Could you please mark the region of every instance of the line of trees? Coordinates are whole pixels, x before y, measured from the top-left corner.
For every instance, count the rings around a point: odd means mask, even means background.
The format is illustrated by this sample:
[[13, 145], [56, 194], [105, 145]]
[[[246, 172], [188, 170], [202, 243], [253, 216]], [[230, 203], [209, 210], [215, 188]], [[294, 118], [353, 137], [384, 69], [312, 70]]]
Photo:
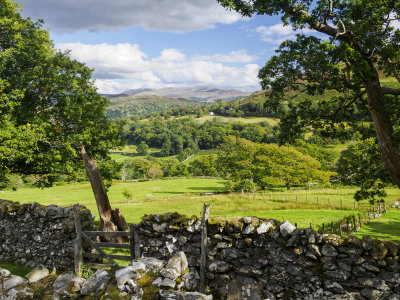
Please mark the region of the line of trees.
[[[308, 182], [317, 182], [323, 186], [329, 185], [329, 178], [336, 173], [328, 170], [335, 157], [330, 153], [321, 149], [317, 146], [309, 145], [299, 140], [298, 147], [288, 146], [280, 146], [276, 144], [265, 144], [255, 143], [239, 137], [228, 136], [220, 146], [216, 154], [201, 155], [192, 160], [187, 164], [176, 159], [137, 158], [124, 166], [127, 179], [156, 179], [164, 177], [208, 176], [225, 178], [229, 180], [228, 186], [231, 191], [252, 191], [258, 188], [263, 189], [284, 186], [288, 189], [296, 185], [302, 185]], [[317, 151], [322, 162], [312, 157]]]
[[265, 142], [276, 142], [276, 132], [277, 128], [269, 125], [265, 122], [255, 124], [231, 123], [218, 122], [217, 119], [205, 122], [202, 124], [190, 117], [186, 118], [166, 120], [159, 116], [145, 122], [136, 120], [126, 121], [122, 135], [123, 138], [134, 144], [140, 145], [141, 150], [145, 148], [144, 144], [151, 147], [161, 148], [160, 156], [167, 156], [180, 154], [184, 152], [191, 153], [199, 149], [214, 149], [222, 144], [227, 135], [235, 135], [258, 143]]

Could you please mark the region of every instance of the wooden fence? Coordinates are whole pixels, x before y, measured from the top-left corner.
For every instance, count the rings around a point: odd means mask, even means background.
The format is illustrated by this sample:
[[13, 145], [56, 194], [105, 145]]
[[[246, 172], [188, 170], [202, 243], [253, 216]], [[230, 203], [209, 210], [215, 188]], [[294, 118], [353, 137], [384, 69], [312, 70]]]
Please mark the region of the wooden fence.
[[[140, 256], [140, 242], [138, 233], [135, 225], [129, 224], [130, 231], [115, 231], [111, 232], [101, 231], [82, 231], [79, 205], [74, 205], [76, 235], [77, 234], [74, 244], [74, 250], [75, 274], [81, 274], [82, 264], [84, 264], [91, 268], [106, 268], [112, 266], [112, 268], [121, 268], [114, 260], [120, 260], [131, 261]], [[98, 237], [116, 237], [128, 239], [130, 243], [102, 242], [96, 242], [91, 239]], [[130, 255], [118, 255], [105, 253], [102, 248], [115, 249], [126, 249], [130, 250]], [[95, 249], [97, 253], [89, 253], [83, 251], [83, 241], [87, 242]], [[107, 259], [110, 265], [100, 263], [86, 262], [84, 260], [85, 258], [93, 260], [102, 261], [103, 259]]]

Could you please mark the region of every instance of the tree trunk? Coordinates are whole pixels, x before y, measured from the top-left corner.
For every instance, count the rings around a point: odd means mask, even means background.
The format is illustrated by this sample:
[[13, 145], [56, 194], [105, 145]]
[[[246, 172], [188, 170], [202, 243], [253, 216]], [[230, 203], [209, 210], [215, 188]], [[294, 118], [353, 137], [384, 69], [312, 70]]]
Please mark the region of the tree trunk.
[[85, 148], [83, 144], [81, 144], [81, 152], [85, 167], [94, 195], [98, 209], [101, 224], [99, 229], [102, 231], [118, 231], [116, 230], [127, 231], [127, 225], [119, 209], [112, 210], [105, 188], [104, 183], [97, 165], [95, 161], [87, 154]]
[[392, 123], [385, 102], [384, 96], [377, 72], [371, 62], [370, 67], [373, 72], [373, 77], [364, 78], [364, 85], [367, 92], [369, 109], [371, 115], [373, 120], [378, 141], [378, 145], [383, 157], [383, 158], [395, 184], [400, 188], [400, 151], [399, 144], [394, 134], [393, 124]]

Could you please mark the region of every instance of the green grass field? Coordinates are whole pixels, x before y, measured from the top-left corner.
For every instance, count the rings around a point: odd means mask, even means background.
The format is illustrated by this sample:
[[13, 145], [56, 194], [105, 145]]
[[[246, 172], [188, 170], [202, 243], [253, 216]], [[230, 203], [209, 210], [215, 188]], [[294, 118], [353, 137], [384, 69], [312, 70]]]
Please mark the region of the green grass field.
[[400, 209], [389, 209], [388, 212], [375, 220], [370, 222], [369, 224], [353, 235], [360, 237], [360, 238], [365, 235], [368, 235], [374, 238], [385, 240], [400, 241]]
[[208, 115], [198, 118], [194, 119], [199, 123], [203, 123], [206, 121], [210, 121], [215, 119], [220, 122], [233, 123], [247, 123], [247, 124], [251, 123], [255, 123], [266, 122], [270, 125], [273, 126], [278, 124], [279, 123], [279, 119], [272, 118], [266, 117], [244, 117], [246, 118], [240, 117], [227, 117], [212, 115]]
[[[297, 223], [300, 227], [309, 226], [310, 222], [316, 225], [331, 221], [335, 221], [346, 215], [351, 214], [354, 210], [353, 195], [356, 188], [317, 189], [313, 190], [291, 190], [287, 192], [283, 190], [271, 192], [259, 192], [255, 194], [216, 194], [209, 196], [202, 196], [203, 192], [216, 193], [225, 191], [224, 180], [218, 179], [205, 179], [193, 178], [191, 179], [180, 179], [139, 182], [115, 182], [108, 192], [112, 207], [121, 209], [128, 222], [139, 222], [142, 216], [146, 214], [173, 212], [178, 212], [189, 216], [194, 215], [200, 216], [203, 203], [211, 203], [210, 214], [214, 216], [232, 217], [237, 216], [256, 216], [266, 218], [274, 218], [282, 221], [287, 220], [293, 223]], [[48, 189], [28, 188], [23, 188], [16, 191], [6, 191], [0, 195], [1, 198], [24, 203], [37, 201], [42, 204], [55, 204], [61, 206], [66, 206], [78, 203], [85, 205], [97, 216], [97, 208], [89, 183], [84, 183], [53, 187]], [[388, 203], [400, 200], [400, 189], [388, 189]], [[125, 188], [133, 193], [133, 200], [124, 199], [122, 192]], [[368, 208], [368, 203], [362, 201], [356, 208], [362, 210]]]

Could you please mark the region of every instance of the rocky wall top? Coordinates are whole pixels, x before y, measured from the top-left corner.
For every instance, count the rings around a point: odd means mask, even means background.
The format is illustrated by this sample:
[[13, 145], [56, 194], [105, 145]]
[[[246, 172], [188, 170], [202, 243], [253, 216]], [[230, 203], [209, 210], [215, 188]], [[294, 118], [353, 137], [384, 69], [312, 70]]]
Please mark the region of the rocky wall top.
[[[253, 217], [227, 219], [221, 218], [211, 218], [208, 225], [206, 279], [208, 292], [221, 299], [326, 299], [340, 295], [339, 299], [349, 293], [359, 295], [360, 299], [400, 299], [400, 283], [399, 246], [396, 242], [375, 240], [367, 236], [361, 239], [351, 236], [344, 238], [331, 234], [319, 234], [310, 228], [299, 229], [287, 222], [282, 223], [272, 219], [261, 219]], [[185, 251], [189, 264], [191, 281], [196, 287], [199, 274], [200, 242], [201, 238], [200, 230], [201, 220], [194, 216], [189, 218], [175, 214], [146, 215], [138, 227], [143, 255], [161, 258], [169, 257], [177, 251]]]

